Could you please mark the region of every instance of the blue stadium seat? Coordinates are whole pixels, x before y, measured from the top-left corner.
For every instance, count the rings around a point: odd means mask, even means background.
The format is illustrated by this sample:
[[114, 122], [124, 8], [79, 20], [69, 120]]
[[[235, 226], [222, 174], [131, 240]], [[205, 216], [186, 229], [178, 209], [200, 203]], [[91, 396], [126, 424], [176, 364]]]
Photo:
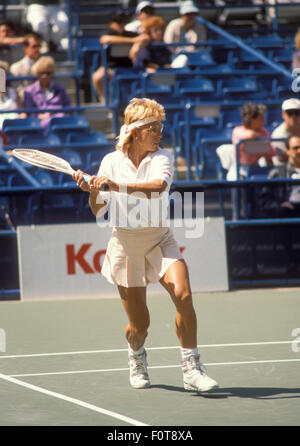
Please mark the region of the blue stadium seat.
[[28, 217], [31, 224], [71, 223], [76, 223], [78, 220], [78, 207], [79, 197], [75, 197], [70, 193], [63, 193], [45, 192], [37, 199], [31, 202], [31, 205], [28, 210]]
[[96, 146], [105, 144], [109, 144], [109, 140], [108, 140], [106, 135], [102, 132], [91, 132], [85, 133], [77, 132], [79, 133], [73, 132], [72, 132], [67, 135], [66, 139], [66, 143], [74, 143], [79, 145], [92, 146]]
[[87, 172], [94, 175], [97, 174], [100, 164], [102, 160], [107, 154], [112, 152], [112, 150], [108, 149], [110, 150], [95, 150], [89, 151], [87, 155], [86, 168]]
[[29, 135], [36, 134], [42, 136], [44, 133], [43, 127], [41, 125], [40, 120], [36, 117], [29, 117], [23, 119], [19, 118], [15, 119], [5, 119], [3, 123], [2, 130], [7, 136], [9, 138], [10, 144], [18, 144], [18, 140], [21, 136], [26, 134]]
[[75, 151], [69, 150], [71, 149], [66, 149], [60, 153], [60, 156], [67, 161], [68, 161], [72, 168], [76, 170], [77, 169], [83, 169], [84, 167], [84, 163], [81, 154]]
[[236, 126], [241, 125], [241, 118], [240, 109], [236, 107], [232, 109], [228, 109], [226, 108], [222, 110], [221, 109], [220, 118], [220, 127], [221, 129], [228, 128], [233, 128]]
[[183, 52], [187, 57], [187, 66], [192, 69], [197, 68], [205, 69], [206, 68], [216, 67], [217, 65], [211, 54], [210, 50], [198, 50], [200, 51], [187, 52]]
[[216, 167], [218, 163], [218, 156], [216, 152], [217, 147], [223, 144], [231, 143], [232, 139], [232, 128], [226, 128], [217, 132], [214, 130], [202, 129], [197, 132], [195, 140], [195, 144], [192, 144], [193, 156], [195, 168], [195, 173], [197, 178], [208, 177], [216, 177]]
[[58, 117], [54, 117], [50, 120], [48, 134], [55, 134], [59, 136], [64, 143], [69, 132], [81, 132], [83, 131], [86, 132], [90, 130], [90, 126], [89, 123], [83, 115], [69, 115], [71, 116]]
[[55, 183], [53, 177], [50, 173], [46, 171], [41, 169], [42, 170], [37, 170], [37, 172], [35, 174], [35, 179], [44, 187], [50, 187], [55, 185]]
[[18, 187], [27, 186], [29, 185], [27, 181], [22, 176], [17, 173], [15, 173], [10, 175], [9, 174], [7, 186], [10, 187]]
[[29, 135], [23, 135], [19, 137], [18, 141], [18, 145], [27, 146], [29, 147], [34, 146], [58, 146], [62, 144], [60, 139], [58, 135], [52, 134], [45, 135], [35, 134], [31, 134]]
[[200, 77], [202, 78], [182, 80], [184, 81], [177, 81], [175, 87], [175, 95], [178, 97], [183, 96], [190, 99], [190, 100], [195, 102], [198, 99], [211, 99], [215, 98], [217, 94], [216, 89], [212, 81], [208, 79]]
[[281, 107], [274, 107], [274, 106], [268, 108], [266, 114], [266, 125], [267, 127], [270, 131], [271, 132], [273, 131], [275, 127], [279, 126], [283, 121]]
[[244, 78], [240, 77], [225, 79], [222, 82], [222, 95], [225, 97], [232, 98], [238, 95], [243, 95], [244, 98], [253, 98], [253, 94], [259, 92], [257, 83], [255, 78], [248, 77]]

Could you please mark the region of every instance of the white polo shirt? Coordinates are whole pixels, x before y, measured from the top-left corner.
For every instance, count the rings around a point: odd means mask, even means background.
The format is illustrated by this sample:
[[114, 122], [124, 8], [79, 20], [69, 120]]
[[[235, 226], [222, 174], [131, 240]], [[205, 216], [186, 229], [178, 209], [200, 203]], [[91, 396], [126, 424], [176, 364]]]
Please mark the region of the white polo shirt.
[[[168, 150], [160, 148], [156, 152], [148, 154], [136, 168], [130, 159], [120, 150], [110, 153], [103, 158], [98, 172], [98, 176], [105, 176], [114, 181], [120, 184], [139, 183], [149, 182], [158, 179], [166, 181], [167, 187], [162, 194], [153, 193], [151, 198], [147, 198], [142, 192], [137, 192], [130, 194], [119, 192], [99, 192], [98, 202], [103, 204], [103, 200], [109, 204], [110, 220], [110, 225], [114, 227], [122, 227], [130, 229], [161, 226], [166, 226], [167, 222], [169, 195], [169, 191], [173, 178], [173, 156]], [[103, 208], [98, 216], [99, 218], [105, 214], [107, 208]]]

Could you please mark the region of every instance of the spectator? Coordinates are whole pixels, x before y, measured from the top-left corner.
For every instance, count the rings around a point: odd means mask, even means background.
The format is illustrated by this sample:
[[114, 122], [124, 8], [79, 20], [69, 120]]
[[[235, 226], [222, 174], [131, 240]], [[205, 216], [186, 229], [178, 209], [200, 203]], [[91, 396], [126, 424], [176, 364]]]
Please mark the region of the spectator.
[[68, 39], [67, 37], [69, 20], [67, 14], [62, 8], [60, 0], [27, 0], [28, 7], [26, 17], [27, 22], [32, 26], [33, 31], [40, 34], [49, 47], [49, 50], [68, 50]]
[[[109, 24], [109, 30], [108, 34], [102, 35], [100, 39], [100, 44], [103, 45], [112, 44], [110, 45], [118, 44], [125, 45], [137, 43], [137, 42], [146, 43], [150, 40], [144, 33], [140, 35], [129, 31], [125, 31], [124, 27], [127, 21], [127, 16], [121, 12], [111, 17]], [[107, 60], [108, 68], [106, 73], [108, 77], [108, 80], [110, 80], [116, 68], [133, 68], [133, 62], [129, 56], [120, 56], [116, 57], [111, 55], [111, 48], [108, 48], [107, 55]], [[93, 84], [97, 92], [100, 102], [104, 103], [103, 92], [103, 84], [105, 73], [105, 69], [102, 65], [92, 75]]]
[[[288, 184], [284, 186], [265, 186], [257, 189], [255, 199], [255, 205], [256, 212], [253, 218], [281, 218], [300, 217], [300, 184], [296, 185]], [[292, 135], [286, 141], [286, 156], [288, 160], [284, 166], [277, 166], [272, 169], [267, 177], [274, 178], [278, 177], [300, 179], [300, 137]]]
[[16, 36], [16, 27], [13, 22], [5, 20], [0, 22], [0, 59], [9, 63], [10, 64], [15, 62], [20, 57], [21, 53], [19, 47], [19, 45], [23, 44], [24, 40], [24, 36]]
[[[276, 127], [272, 133], [272, 138], [287, 138], [293, 135], [300, 136], [300, 100], [295, 98], [285, 100], [282, 104], [282, 114], [283, 122], [277, 127]], [[274, 141], [272, 144], [276, 151], [275, 163], [279, 165], [287, 161], [286, 147], [284, 141]]]
[[293, 54], [292, 63], [292, 68], [293, 70], [298, 68], [299, 70], [300, 68], [300, 29], [299, 29], [295, 36], [294, 43], [295, 43], [295, 47], [297, 51]]
[[[153, 16], [146, 20], [143, 24], [145, 34], [149, 36], [150, 42], [146, 46], [142, 46], [138, 43], [133, 45], [139, 47], [135, 63], [135, 67], [150, 72], [154, 72], [158, 69], [163, 68], [170, 68], [171, 60], [171, 53], [169, 49], [165, 46], [157, 46], [152, 44], [159, 43], [163, 43], [163, 38], [164, 30], [166, 25], [164, 20], [161, 17]], [[134, 47], [132, 49], [132, 53], [135, 51]]]
[[[14, 119], [19, 117], [19, 113], [13, 112], [9, 113], [8, 110], [16, 110], [16, 112], [18, 108], [17, 99], [16, 93], [14, 89], [10, 87], [6, 87], [6, 91], [4, 92], [0, 92], [0, 110], [3, 111], [7, 111], [7, 114], [6, 112], [0, 113], [0, 130], [2, 129], [3, 123], [5, 119]], [[5, 73], [7, 74], [8, 70], [8, 63], [4, 61], [0, 61], [0, 68], [4, 69]]]
[[[241, 112], [242, 122], [243, 126], [238, 126], [233, 129], [232, 138], [232, 143], [235, 147], [240, 140], [251, 139], [266, 138], [271, 137], [269, 133], [264, 127], [264, 115], [267, 108], [263, 105], [258, 105], [250, 102], [243, 105]], [[262, 154], [253, 154], [245, 153], [244, 143], [239, 146], [239, 160], [240, 166], [248, 166], [257, 163]], [[275, 151], [271, 145], [269, 153], [262, 155], [266, 158], [268, 165], [272, 165], [272, 158], [275, 154]]]
[[146, 20], [155, 14], [155, 9], [152, 3], [152, 1], [142, 1], [137, 5], [136, 9], [136, 13], [137, 19], [125, 25], [125, 31], [130, 31], [139, 34], [143, 33], [143, 24], [145, 20]]
[[52, 81], [52, 77], [55, 72], [55, 64], [52, 57], [44, 56], [35, 62], [31, 70], [33, 75], [38, 77], [38, 80], [26, 88], [24, 92], [24, 108], [34, 108], [39, 109], [38, 116], [44, 129], [47, 129], [50, 121], [53, 116], [58, 117], [66, 115], [62, 112], [55, 113], [45, 112], [39, 112], [43, 109], [52, 108], [60, 109], [63, 107], [71, 107], [71, 102], [64, 88]]
[[[30, 33], [25, 36], [23, 45], [24, 57], [10, 66], [10, 73], [14, 76], [24, 76], [31, 75], [31, 69], [36, 60], [40, 57], [40, 51], [41, 45], [40, 36], [35, 33]], [[29, 80], [22, 80], [20, 81], [15, 81], [13, 84], [16, 89], [18, 100], [19, 107], [22, 108], [24, 104], [23, 102], [24, 92], [25, 88], [33, 82]]]
[[[192, 1], [186, 0], [188, 1], [183, 2], [179, 10], [180, 18], [177, 18], [171, 21], [166, 28], [164, 36], [164, 41], [169, 44], [178, 42], [197, 43], [206, 40], [207, 35], [205, 26], [200, 23], [196, 20], [199, 10]], [[177, 53], [183, 51], [194, 51], [198, 49], [194, 46], [183, 47], [183, 46], [174, 47], [170, 47], [173, 53]]]

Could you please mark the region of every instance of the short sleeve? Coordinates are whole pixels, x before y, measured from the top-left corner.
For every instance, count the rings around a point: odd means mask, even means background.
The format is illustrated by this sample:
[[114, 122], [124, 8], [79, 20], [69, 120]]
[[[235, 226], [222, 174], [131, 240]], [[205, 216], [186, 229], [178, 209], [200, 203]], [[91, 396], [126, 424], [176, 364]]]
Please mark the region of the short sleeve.
[[166, 181], [168, 185], [172, 185], [171, 184], [173, 180], [173, 157], [171, 153], [167, 150], [163, 148], [162, 153], [157, 154], [153, 161], [153, 165], [151, 171], [151, 175], [152, 179], [160, 179]]

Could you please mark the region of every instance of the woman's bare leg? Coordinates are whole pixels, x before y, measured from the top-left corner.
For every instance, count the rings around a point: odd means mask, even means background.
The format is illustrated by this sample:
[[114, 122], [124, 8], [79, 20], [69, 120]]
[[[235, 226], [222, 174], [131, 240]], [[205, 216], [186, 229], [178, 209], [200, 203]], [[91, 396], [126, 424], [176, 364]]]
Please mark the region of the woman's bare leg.
[[122, 303], [129, 321], [125, 329], [125, 335], [128, 342], [132, 349], [135, 351], [139, 350], [143, 346], [147, 336], [150, 319], [149, 312], [146, 303], [146, 287], [132, 287], [126, 288], [118, 285], [118, 288]]
[[175, 330], [182, 348], [195, 348], [197, 345], [197, 319], [192, 300], [192, 295], [187, 267], [184, 260], [179, 260], [170, 265], [160, 282], [170, 295], [175, 305], [176, 309]]

